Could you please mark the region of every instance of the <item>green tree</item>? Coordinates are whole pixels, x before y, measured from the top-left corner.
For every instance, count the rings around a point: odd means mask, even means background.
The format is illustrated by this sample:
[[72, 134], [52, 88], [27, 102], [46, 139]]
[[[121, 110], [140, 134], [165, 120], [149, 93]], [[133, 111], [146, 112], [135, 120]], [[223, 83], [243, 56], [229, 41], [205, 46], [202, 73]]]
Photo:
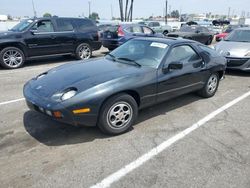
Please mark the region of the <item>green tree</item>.
[[45, 13], [44, 12], [43, 17], [51, 17], [53, 16], [49, 13]]
[[171, 13], [171, 17], [174, 18], [179, 18], [180, 15], [178, 10], [173, 10]]
[[91, 13], [92, 14], [88, 17], [93, 20], [97, 20], [100, 19], [98, 13], [95, 12]]

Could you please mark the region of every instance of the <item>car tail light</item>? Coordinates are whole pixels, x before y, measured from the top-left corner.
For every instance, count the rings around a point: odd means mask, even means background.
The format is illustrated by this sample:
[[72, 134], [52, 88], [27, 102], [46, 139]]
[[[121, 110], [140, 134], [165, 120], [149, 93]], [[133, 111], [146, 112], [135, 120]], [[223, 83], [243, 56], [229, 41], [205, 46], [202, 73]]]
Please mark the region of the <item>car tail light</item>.
[[121, 26], [119, 26], [118, 29], [118, 36], [122, 37], [123, 36], [126, 34], [124, 33]]

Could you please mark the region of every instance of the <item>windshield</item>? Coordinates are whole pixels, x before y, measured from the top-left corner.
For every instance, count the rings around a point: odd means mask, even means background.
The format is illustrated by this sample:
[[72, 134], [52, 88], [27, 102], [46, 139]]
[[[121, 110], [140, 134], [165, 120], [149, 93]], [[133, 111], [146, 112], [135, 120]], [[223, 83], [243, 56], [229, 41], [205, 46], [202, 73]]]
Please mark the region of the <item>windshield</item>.
[[180, 32], [195, 32], [197, 28], [198, 27], [192, 26], [185, 26], [180, 28]]
[[16, 25], [11, 29], [9, 30], [14, 31], [21, 32], [27, 29], [33, 22], [33, 20], [29, 19], [28, 20], [24, 20], [19, 23]]
[[119, 62], [129, 61], [129, 64], [131, 64], [143, 66], [147, 66], [157, 68], [160, 63], [162, 60], [168, 49], [168, 45], [164, 43], [151, 41], [143, 40], [130, 40], [115, 50], [110, 53], [111, 54], [105, 57]]
[[235, 30], [231, 32], [231, 34], [226, 37], [225, 41], [241, 42], [250, 42], [250, 30]]

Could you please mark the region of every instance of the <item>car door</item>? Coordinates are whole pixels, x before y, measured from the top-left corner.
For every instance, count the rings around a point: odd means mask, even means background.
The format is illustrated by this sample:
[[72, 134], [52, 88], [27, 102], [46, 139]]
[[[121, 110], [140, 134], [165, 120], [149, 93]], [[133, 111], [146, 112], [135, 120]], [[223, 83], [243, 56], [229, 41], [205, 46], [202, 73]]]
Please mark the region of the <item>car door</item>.
[[28, 55], [29, 57], [47, 55], [58, 53], [59, 48], [59, 44], [56, 40], [55, 26], [54, 25], [51, 20], [38, 20], [38, 21], [34, 23], [30, 30], [25, 37], [25, 42], [27, 46], [28, 51], [27, 49]]
[[[204, 83], [201, 72], [205, 67], [205, 63], [201, 57], [194, 49], [191, 45], [187, 44], [182, 45], [174, 46], [170, 51], [167, 56], [166, 62], [164, 63], [163, 68], [158, 70], [158, 88], [157, 93], [158, 91], [157, 98], [158, 102], [163, 101], [176, 96], [196, 90], [203, 87]], [[174, 63], [184, 66], [180, 69], [170, 69], [169, 66]]]
[[57, 18], [56, 20], [55, 18], [56, 28], [56, 37], [57, 43], [61, 44], [60, 45], [60, 49], [59, 52], [62, 53], [70, 53], [75, 51], [76, 37], [73, 20], [68, 18]]

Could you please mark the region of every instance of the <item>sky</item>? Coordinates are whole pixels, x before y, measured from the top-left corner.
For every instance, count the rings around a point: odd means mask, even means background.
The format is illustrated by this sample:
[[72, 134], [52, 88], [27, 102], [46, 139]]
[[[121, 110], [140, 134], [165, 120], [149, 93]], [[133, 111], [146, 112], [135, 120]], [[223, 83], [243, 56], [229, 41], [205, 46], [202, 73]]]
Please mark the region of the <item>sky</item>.
[[[88, 2], [91, 1], [91, 12], [97, 12], [102, 19], [111, 19], [111, 7], [113, 7], [113, 17], [119, 17], [119, 5], [118, 0], [33, 0], [34, 2], [38, 17], [41, 17], [45, 12], [49, 12], [53, 15], [62, 16], [68, 16], [72, 17], [81, 16], [88, 16], [89, 13], [88, 8]], [[181, 10], [182, 13], [207, 13], [211, 12], [214, 14], [223, 14], [227, 15], [229, 7], [231, 7], [231, 13], [238, 14], [240, 15], [242, 11], [250, 12], [250, 5], [249, 0], [168, 0], [168, 4], [171, 5], [171, 10]], [[133, 17], [135, 18], [154, 16], [158, 16], [163, 15], [165, 0], [134, 0], [134, 6]], [[33, 16], [32, 0], [0, 0], [0, 14], [9, 14], [13, 16]]]

